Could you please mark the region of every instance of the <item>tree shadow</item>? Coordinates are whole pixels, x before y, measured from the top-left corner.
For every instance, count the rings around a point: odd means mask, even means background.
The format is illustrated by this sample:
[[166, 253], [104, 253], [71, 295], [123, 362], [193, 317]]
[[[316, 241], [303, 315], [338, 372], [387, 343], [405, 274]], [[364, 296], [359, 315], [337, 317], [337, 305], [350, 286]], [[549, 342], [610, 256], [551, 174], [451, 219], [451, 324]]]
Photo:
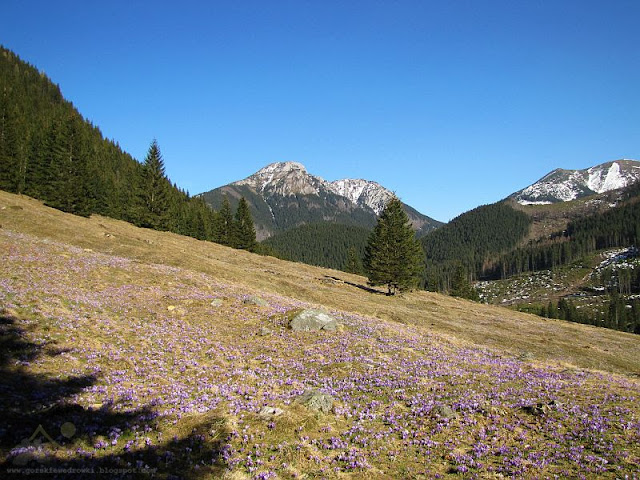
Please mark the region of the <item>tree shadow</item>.
[[[131, 410], [122, 409], [122, 405], [106, 404], [86, 408], [73, 401], [74, 396], [97, 383], [98, 377], [91, 375], [54, 377], [30, 372], [28, 366], [45, 355], [60, 355], [68, 351], [50, 343], [36, 343], [28, 339], [27, 332], [19, 318], [0, 311], [0, 478], [97, 478], [178, 478], [193, 479], [221, 475], [224, 468], [221, 455], [226, 433], [223, 419], [211, 415], [202, 423], [196, 425], [181, 438], [176, 437], [158, 442], [145, 441], [145, 432], [157, 425], [157, 414], [150, 405]], [[216, 432], [212, 439], [212, 428]]]
[[358, 288], [365, 291], [369, 293], [387, 296], [387, 293], [373, 288], [369, 286], [356, 283], [341, 279], [340, 278], [328, 275], [325, 275], [325, 279], [326, 278], [351, 286]]

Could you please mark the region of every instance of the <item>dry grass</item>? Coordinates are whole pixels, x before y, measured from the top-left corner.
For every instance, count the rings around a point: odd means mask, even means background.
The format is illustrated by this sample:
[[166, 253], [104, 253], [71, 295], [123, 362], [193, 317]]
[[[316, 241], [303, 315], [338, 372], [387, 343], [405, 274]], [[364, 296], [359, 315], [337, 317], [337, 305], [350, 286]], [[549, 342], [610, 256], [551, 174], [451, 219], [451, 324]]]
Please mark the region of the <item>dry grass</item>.
[[[623, 478], [640, 470], [639, 341], [637, 336], [521, 314], [502, 308], [476, 304], [422, 291], [396, 298], [373, 294], [358, 288], [366, 279], [334, 271], [285, 262], [169, 234], [140, 229], [106, 218], [82, 219], [49, 209], [33, 200], [0, 192], [0, 373], [5, 381], [0, 386], [0, 471], [18, 467], [108, 468], [111, 476], [149, 478], [150, 468], [161, 478], [284, 478], [487, 478], [575, 478], [584, 477]], [[328, 309], [342, 323], [339, 332], [293, 332], [285, 327], [291, 311], [312, 306]], [[315, 413], [298, 402], [300, 395], [309, 387], [329, 393], [336, 399], [332, 414]], [[30, 437], [41, 424], [54, 440], [36, 444]], [[283, 409], [282, 415], [267, 419], [259, 414], [263, 406]], [[250, 295], [260, 295], [269, 305], [262, 306], [244, 302]], [[449, 409], [450, 419], [438, 414]]]
[[304, 302], [424, 327], [429, 331], [451, 336], [452, 341], [508, 351], [517, 356], [526, 351], [538, 361], [553, 361], [580, 367], [640, 376], [640, 341], [637, 336], [605, 329], [527, 315], [503, 308], [478, 304], [428, 292], [415, 292], [398, 298], [374, 295], [356, 287], [329, 277], [335, 277], [350, 283], [366, 285], [365, 278], [337, 271], [255, 255], [169, 233], [136, 228], [125, 222], [97, 216], [87, 219], [73, 216], [42, 206], [40, 202], [26, 197], [0, 192], [0, 224], [4, 228], [48, 238], [112, 255], [122, 256], [147, 263], [160, 263], [206, 273], [223, 282], [245, 285], [248, 289], [292, 297]]

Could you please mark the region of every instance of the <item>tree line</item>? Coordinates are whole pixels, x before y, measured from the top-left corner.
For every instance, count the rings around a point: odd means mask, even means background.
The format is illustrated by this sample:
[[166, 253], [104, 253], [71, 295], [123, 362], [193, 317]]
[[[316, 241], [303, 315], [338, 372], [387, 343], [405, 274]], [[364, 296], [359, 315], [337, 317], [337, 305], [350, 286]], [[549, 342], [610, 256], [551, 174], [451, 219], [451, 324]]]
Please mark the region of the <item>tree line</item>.
[[615, 290], [608, 293], [602, 309], [591, 309], [581, 308], [571, 299], [562, 298], [557, 302], [550, 301], [547, 305], [534, 305], [520, 306], [519, 310], [524, 312], [531, 313], [547, 318], [559, 319], [579, 323], [607, 328], [630, 333], [640, 334], [640, 300], [636, 299], [628, 301]]
[[138, 226], [162, 230], [248, 249], [255, 248], [255, 230], [253, 240], [249, 239], [253, 225], [245, 204], [230, 221], [226, 211], [214, 212], [201, 198], [192, 196], [168, 180], [157, 141], [152, 142], [145, 160], [142, 164], [121, 149], [116, 142], [104, 138], [100, 130], [82, 117], [73, 104], [64, 99], [58, 86], [54, 84], [43, 74], [7, 49], [0, 47], [0, 189], [41, 199], [46, 205], [77, 215], [88, 216], [94, 213], [130, 222]]

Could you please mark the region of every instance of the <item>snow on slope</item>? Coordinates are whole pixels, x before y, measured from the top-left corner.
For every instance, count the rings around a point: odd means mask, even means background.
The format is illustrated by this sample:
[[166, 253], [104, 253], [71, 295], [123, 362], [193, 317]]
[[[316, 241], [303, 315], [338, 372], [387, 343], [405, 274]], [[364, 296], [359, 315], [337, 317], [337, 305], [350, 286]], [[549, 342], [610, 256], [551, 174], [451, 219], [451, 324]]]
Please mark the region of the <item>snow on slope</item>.
[[361, 179], [343, 179], [328, 183], [330, 190], [337, 194], [349, 198], [352, 202], [362, 206], [366, 206], [370, 208], [378, 215], [380, 214], [389, 200], [393, 196], [392, 192], [375, 182]]
[[237, 185], [246, 185], [262, 193], [267, 192], [288, 196], [300, 194], [305, 195], [318, 195], [326, 191], [345, 197], [355, 204], [371, 208], [376, 214], [380, 214], [388, 201], [393, 195], [390, 191], [375, 182], [359, 179], [346, 179], [328, 182], [321, 178], [308, 173], [303, 165], [297, 162], [279, 162], [268, 165], [249, 177], [233, 183]]
[[535, 183], [512, 195], [521, 205], [539, 204], [546, 204], [570, 201], [581, 197], [625, 187], [640, 180], [640, 162], [632, 160], [619, 160], [606, 163], [583, 170], [568, 170], [558, 169], [551, 172]]

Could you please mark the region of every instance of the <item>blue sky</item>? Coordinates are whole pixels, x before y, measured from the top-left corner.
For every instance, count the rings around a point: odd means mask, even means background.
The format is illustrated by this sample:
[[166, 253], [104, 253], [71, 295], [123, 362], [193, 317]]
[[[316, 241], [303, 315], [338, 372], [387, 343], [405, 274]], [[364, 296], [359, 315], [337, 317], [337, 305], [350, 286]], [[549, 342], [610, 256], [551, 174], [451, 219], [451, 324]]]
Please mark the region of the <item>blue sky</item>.
[[620, 158], [640, 158], [640, 3], [636, 0], [424, 1], [260, 1], [104, 2], [4, 0], [0, 17], [0, 43], [46, 73], [86, 117], [140, 161], [154, 137], [158, 140], [170, 178], [193, 195], [245, 177], [275, 161], [297, 161], [324, 179], [364, 178], [380, 182], [423, 213], [445, 221], [481, 204], [494, 202], [529, 184], [555, 168], [582, 168]]

